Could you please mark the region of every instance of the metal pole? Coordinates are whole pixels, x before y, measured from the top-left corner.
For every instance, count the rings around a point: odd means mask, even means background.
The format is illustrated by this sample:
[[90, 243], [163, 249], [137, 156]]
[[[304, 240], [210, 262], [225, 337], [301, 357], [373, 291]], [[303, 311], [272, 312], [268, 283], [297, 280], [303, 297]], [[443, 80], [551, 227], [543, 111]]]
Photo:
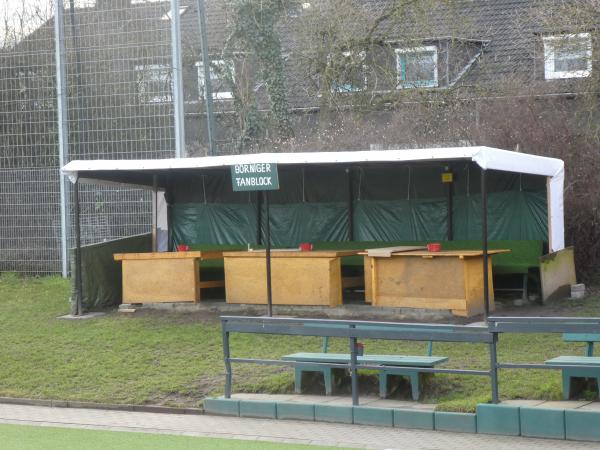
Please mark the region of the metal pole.
[[354, 240], [354, 216], [353, 195], [352, 176], [352, 172], [350, 168], [346, 168], [347, 179], [348, 183], [348, 212], [349, 234], [349, 240], [352, 241]]
[[185, 135], [184, 112], [183, 82], [182, 71], [181, 29], [180, 28], [180, 13], [179, 15], [180, 5], [179, 0], [171, 0], [171, 33], [172, 55], [173, 96], [174, 108], [175, 140], [175, 144], [176, 158], [180, 158], [185, 157]]
[[157, 213], [158, 215], [157, 207], [158, 209], [157, 201], [158, 183], [157, 176], [155, 173], [153, 176], [152, 205], [152, 251], [157, 253]]
[[[350, 337], [351, 371], [351, 382], [352, 402], [353, 406], [359, 406], [359, 395], [358, 388], [359, 390], [358, 381], [358, 375], [356, 367], [357, 365], [357, 337]], [[355, 326], [351, 324], [350, 328], [355, 328]]]
[[487, 200], [486, 175], [486, 169], [481, 169], [481, 180], [482, 224], [482, 239], [483, 261], [483, 277], [484, 311], [484, 318], [486, 322], [489, 315], [489, 301], [488, 258], [489, 260], [488, 251], [488, 247]]
[[77, 174], [77, 178], [74, 184], [75, 208], [74, 206], [75, 222], [75, 230], [76, 246], [75, 257], [76, 297], [75, 315], [78, 316], [82, 314], [82, 297], [83, 293], [82, 286], [83, 286], [82, 279], [82, 268], [81, 245], [80, 209], [79, 182], [79, 177]]
[[267, 302], [268, 304], [267, 313], [269, 317], [272, 317], [272, 296], [271, 273], [271, 248], [270, 225], [269, 196], [269, 192], [265, 191], [266, 222], [266, 262], [267, 294]]
[[208, 41], [206, 27], [206, 17], [205, 4], [204, 0], [198, 0], [198, 13], [200, 33], [201, 43], [202, 61], [204, 76], [204, 93], [206, 109], [207, 121], [208, 155], [212, 156], [216, 154], [216, 149], [214, 143], [214, 125], [213, 102], [212, 88], [210, 74], [210, 66], [211, 60], [208, 48]]
[[[224, 394], [225, 398], [231, 398], [232, 380], [232, 374], [230, 358], [229, 336], [229, 332], [223, 330], [223, 336], [222, 334], [223, 342], [224, 359], [225, 371], [225, 390]], [[222, 326], [224, 329], [224, 325], [222, 322]]]
[[68, 160], [68, 147], [69, 143], [68, 134], [67, 80], [66, 75], [66, 66], [65, 57], [66, 53], [64, 37], [64, 10], [62, 0], [55, 0], [55, 18], [54, 22], [56, 71], [57, 97], [58, 146], [59, 148], [59, 176], [60, 198], [61, 242], [61, 259], [62, 275], [64, 278], [68, 277], [69, 270], [68, 258], [68, 204], [67, 200], [69, 184], [67, 179], [60, 174], [60, 169], [65, 165]]
[[447, 206], [448, 210], [447, 219], [447, 237], [449, 241], [453, 241], [453, 185], [453, 181], [447, 183]]
[[499, 403], [498, 384], [497, 361], [497, 341], [498, 337], [497, 333], [492, 333], [492, 343], [490, 343], [490, 373], [492, 392], [492, 403]]
[[256, 233], [257, 244], [260, 245], [262, 244], [262, 191], [257, 191], [257, 235]]

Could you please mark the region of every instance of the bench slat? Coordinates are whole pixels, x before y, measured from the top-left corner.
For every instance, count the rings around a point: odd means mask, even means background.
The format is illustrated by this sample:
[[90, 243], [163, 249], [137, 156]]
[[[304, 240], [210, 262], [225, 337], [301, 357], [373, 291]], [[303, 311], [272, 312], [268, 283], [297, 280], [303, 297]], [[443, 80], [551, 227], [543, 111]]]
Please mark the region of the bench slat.
[[596, 365], [600, 366], [600, 357], [573, 356], [561, 356], [545, 361], [545, 364], [554, 365]]
[[[427, 356], [386, 355], [366, 355], [357, 357], [358, 363], [368, 363], [395, 366], [432, 367], [436, 365], [447, 361], [449, 357]], [[320, 353], [300, 353], [290, 354], [282, 357], [282, 360], [302, 362], [316, 362], [339, 363], [350, 363], [350, 354]]]

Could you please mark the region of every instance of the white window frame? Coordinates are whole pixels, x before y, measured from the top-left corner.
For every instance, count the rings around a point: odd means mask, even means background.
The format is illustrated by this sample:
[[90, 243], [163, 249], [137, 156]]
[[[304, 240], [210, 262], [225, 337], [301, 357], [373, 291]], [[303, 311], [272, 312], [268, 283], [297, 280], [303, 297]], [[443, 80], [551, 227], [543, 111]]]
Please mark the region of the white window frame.
[[[172, 17], [172, 9], [171, 9], [161, 17], [161, 20], [170, 21]], [[189, 6], [180, 6], [179, 9], [179, 15], [181, 16], [187, 11], [188, 7]]]
[[[137, 74], [138, 95], [141, 103], [166, 103], [172, 101], [173, 81], [171, 77], [171, 70], [170, 66], [161, 64], [150, 64], [148, 65], [136, 65], [135, 70]], [[170, 85], [170, 93], [163, 95], [156, 95], [150, 98], [146, 98], [146, 81], [153, 82], [161, 82]]]
[[[198, 74], [198, 90], [200, 100], [205, 100], [204, 77], [204, 67], [202, 61], [199, 61], [194, 64], [197, 68]], [[216, 60], [211, 60], [211, 65], [224, 67], [228, 67], [230, 71], [231, 75], [233, 81], [235, 81], [235, 65], [233, 61], [228, 61], [220, 59]], [[229, 91], [215, 92], [213, 90], [212, 94], [213, 100], [229, 100], [233, 99], [233, 92]], [[210, 67], [208, 72], [212, 72], [212, 67]], [[211, 75], [211, 81], [213, 78]]]
[[[545, 80], [576, 78], [582, 78], [591, 76], [592, 68], [592, 42], [590, 33], [579, 33], [577, 34], [568, 34], [557, 36], [551, 36], [543, 37], [544, 51], [544, 60]], [[584, 52], [587, 59], [587, 68], [583, 70], [559, 71], [555, 71], [555, 52], [556, 44], [567, 39], [578, 39], [585, 43], [585, 48]]]
[[[396, 59], [397, 81], [396, 89], [432, 88], [439, 87], [438, 76], [438, 50], [437, 46], [420, 46], [422, 47], [398, 48], [395, 49]], [[403, 55], [425, 53], [433, 52], [434, 66], [434, 73], [433, 71], [434, 78], [431, 80], [420, 80], [413, 82], [403, 80], [401, 61], [401, 56]]]
[[[337, 81], [332, 79], [330, 90], [332, 93], [345, 94], [350, 94], [363, 91], [367, 89], [367, 85], [368, 81], [367, 74], [368, 67], [365, 63], [366, 59], [366, 51], [361, 51], [357, 53], [359, 57], [362, 60], [361, 69], [363, 73], [363, 82], [362, 86], [353, 86], [350, 90], [337, 86], [332, 85]], [[355, 53], [352, 51], [342, 51], [341, 55], [346, 58], [352, 57]], [[329, 60], [331, 60], [333, 56], [329, 55]]]

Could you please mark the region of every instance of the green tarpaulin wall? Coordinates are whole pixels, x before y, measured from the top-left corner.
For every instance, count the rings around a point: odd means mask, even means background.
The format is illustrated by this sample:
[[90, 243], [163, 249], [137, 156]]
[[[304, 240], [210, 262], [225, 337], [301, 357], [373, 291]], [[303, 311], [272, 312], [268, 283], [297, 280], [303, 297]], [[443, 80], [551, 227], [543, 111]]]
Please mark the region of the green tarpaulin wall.
[[[447, 186], [440, 179], [445, 166], [449, 166], [454, 175], [453, 216], [454, 239], [481, 239], [480, 169], [472, 163], [455, 163], [443, 164], [332, 166], [279, 167], [280, 191], [270, 191], [271, 236], [273, 245], [279, 247], [295, 247], [301, 242], [358, 240], [363, 241], [446, 240], [448, 213]], [[241, 193], [232, 191], [229, 169], [214, 169], [203, 172], [191, 172], [172, 181], [168, 191], [171, 238], [172, 246], [182, 243], [241, 244], [256, 243], [259, 215], [264, 235], [265, 222], [264, 203], [258, 215], [258, 193]], [[547, 240], [546, 177], [488, 171], [488, 223], [490, 240]], [[350, 236], [349, 203], [352, 198], [353, 236]]]
[[[113, 253], [127, 253], [150, 252], [152, 248], [152, 239], [151, 234], [143, 234], [81, 247], [82, 269], [82, 303], [84, 311], [92, 311], [119, 304], [122, 300], [122, 280], [121, 263], [114, 260]], [[75, 298], [76, 275], [75, 262], [75, 250], [71, 248], [71, 281], [72, 299]]]

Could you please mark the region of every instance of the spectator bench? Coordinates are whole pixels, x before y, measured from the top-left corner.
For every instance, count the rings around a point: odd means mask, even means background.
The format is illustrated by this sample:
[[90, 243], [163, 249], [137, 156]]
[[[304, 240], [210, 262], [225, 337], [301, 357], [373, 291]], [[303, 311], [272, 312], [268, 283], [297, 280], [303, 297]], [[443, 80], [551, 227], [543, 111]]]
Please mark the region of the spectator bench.
[[[571, 386], [572, 378], [596, 378], [600, 395], [600, 357], [594, 357], [593, 352], [594, 342], [600, 342], [600, 334], [586, 333], [564, 333], [563, 340], [570, 342], [585, 342], [587, 346], [586, 356], [561, 356], [545, 361], [546, 364], [560, 367], [562, 372], [563, 394], [564, 400], [569, 400], [571, 393]], [[572, 366], [596, 366], [598, 367], [574, 367]]]
[[[416, 401], [420, 395], [420, 367], [427, 368], [432, 368], [447, 361], [448, 357], [428, 356], [377, 355], [365, 355], [356, 357], [359, 364], [382, 366], [378, 369], [379, 385], [379, 394], [381, 398], [386, 398], [388, 393], [388, 375], [395, 375], [405, 376], [410, 379], [412, 399]], [[282, 360], [295, 362], [294, 366], [295, 372], [295, 393], [301, 394], [303, 372], [321, 372], [324, 378], [325, 390], [326, 395], [332, 395], [332, 368], [320, 364], [350, 364], [350, 354], [320, 353], [295, 353], [282, 356]]]

